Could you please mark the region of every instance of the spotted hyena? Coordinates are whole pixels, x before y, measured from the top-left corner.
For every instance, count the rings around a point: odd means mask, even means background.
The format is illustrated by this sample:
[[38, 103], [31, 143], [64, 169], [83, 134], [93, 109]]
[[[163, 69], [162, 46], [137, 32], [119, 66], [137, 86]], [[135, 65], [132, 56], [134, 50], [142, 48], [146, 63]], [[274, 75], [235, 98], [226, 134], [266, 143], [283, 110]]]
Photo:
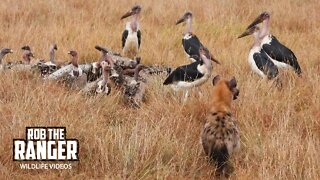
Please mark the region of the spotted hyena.
[[237, 98], [239, 91], [236, 87], [237, 83], [235, 77], [228, 81], [220, 79], [220, 76], [217, 76], [213, 79], [212, 104], [211, 108], [206, 117], [206, 122], [202, 130], [201, 135], [201, 141], [206, 155], [209, 156], [210, 160], [215, 163], [217, 169], [216, 174], [219, 175], [229, 176], [232, 172], [233, 168], [228, 161], [230, 155], [236, 150], [240, 148], [240, 139], [239, 132], [236, 121], [235, 117], [231, 114], [231, 104], [232, 100]]

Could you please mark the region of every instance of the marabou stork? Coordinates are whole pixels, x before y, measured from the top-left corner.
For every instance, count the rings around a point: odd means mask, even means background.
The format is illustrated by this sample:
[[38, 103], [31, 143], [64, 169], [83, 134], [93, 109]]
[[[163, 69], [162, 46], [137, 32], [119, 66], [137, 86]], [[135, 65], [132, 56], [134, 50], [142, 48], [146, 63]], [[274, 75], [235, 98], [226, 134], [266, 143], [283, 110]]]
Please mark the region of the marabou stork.
[[248, 61], [252, 71], [256, 73], [263, 78], [267, 77], [268, 79], [272, 79], [276, 77], [278, 74], [278, 69], [277, 67], [262, 48], [261, 47], [261, 40], [259, 37], [261, 32], [259, 27], [255, 25], [248, 29], [242, 34], [238, 37], [240, 38], [253, 34], [254, 38], [254, 42], [250, 50], [248, 58]]
[[188, 89], [199, 86], [205, 83], [211, 75], [212, 71], [212, 68], [211, 55], [207, 48], [203, 47], [199, 47], [199, 52], [201, 60], [194, 62], [190, 64], [181, 66], [172, 71], [171, 73], [166, 79], [163, 84], [164, 85], [171, 85], [174, 90], [184, 89], [186, 90], [184, 102], [187, 98], [188, 94]]
[[278, 68], [285, 68], [292, 67], [297, 74], [301, 75], [302, 72], [300, 66], [294, 53], [288, 48], [279, 42], [276, 37], [271, 34], [269, 29], [270, 13], [266, 12], [263, 12], [246, 28], [249, 29], [256, 25], [260, 23], [263, 23], [261, 30], [259, 34], [259, 38], [261, 41], [260, 45], [261, 47], [271, 59]]
[[[184, 33], [183, 32], [182, 45], [183, 47], [185, 52], [188, 57], [192, 62], [201, 61], [201, 58], [199, 52], [199, 48], [201, 47], [205, 47], [200, 41], [196, 35], [192, 33], [192, 18], [193, 16], [191, 12], [187, 12], [176, 22], [176, 26], [177, 25], [183, 22], [186, 22], [186, 29]], [[216, 60], [214, 59], [212, 55], [210, 57], [212, 61], [217, 62], [215, 63], [221, 64]]]
[[124, 32], [122, 34], [122, 41], [123, 55], [131, 59], [134, 59], [137, 55], [139, 51], [141, 42], [141, 34], [139, 21], [139, 17], [141, 10], [141, 6], [138, 5], [134, 5], [131, 10], [122, 16], [121, 19], [128, 18], [126, 17], [132, 16], [132, 17], [131, 21], [127, 22], [126, 25]]

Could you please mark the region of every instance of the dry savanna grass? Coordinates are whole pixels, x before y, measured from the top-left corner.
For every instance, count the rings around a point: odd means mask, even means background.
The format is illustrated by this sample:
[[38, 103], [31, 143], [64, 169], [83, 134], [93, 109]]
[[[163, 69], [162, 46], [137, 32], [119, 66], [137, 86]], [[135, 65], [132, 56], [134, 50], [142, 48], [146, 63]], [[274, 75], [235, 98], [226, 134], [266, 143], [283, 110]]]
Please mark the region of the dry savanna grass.
[[[97, 44], [103, 45], [117, 51], [121, 51], [121, 34], [126, 22], [120, 20], [121, 15], [131, 8], [134, 3], [142, 4], [141, 24], [142, 28], [142, 42], [141, 51], [142, 63], [175, 66], [188, 63], [181, 46], [183, 25], [175, 26], [174, 22], [188, 9], [194, 13], [193, 31], [221, 63], [221, 66], [215, 65], [213, 75], [219, 74], [226, 78], [233, 76], [237, 78], [241, 96], [233, 104], [233, 112], [237, 118], [241, 136], [241, 150], [231, 158], [236, 170], [231, 179], [318, 179], [320, 174], [320, 159], [319, 155], [320, 141], [320, 92], [319, 88], [320, 54], [320, 16], [318, 12], [320, 4], [317, 0], [275, 0], [263, 1], [243, 0], [239, 1], [227, 0], [222, 1], [188, 0], [141, 1], [121, 0], [117, 1], [105, 0], [60, 0], [34, 1], [2, 0], [0, 4], [0, 47], [11, 47], [16, 52], [7, 56], [3, 62], [21, 60], [21, 46], [28, 44], [33, 48], [36, 57], [48, 59], [49, 44], [55, 41], [58, 45], [57, 58], [68, 61], [67, 51], [71, 49], [78, 50], [81, 62], [92, 62], [97, 60], [100, 54], [93, 48]], [[59, 178], [90, 179], [96, 178], [107, 179], [210, 179], [214, 178], [214, 167], [207, 162], [199, 141], [200, 132], [210, 99], [211, 84], [208, 82], [200, 88], [204, 95], [198, 99], [197, 93], [193, 93], [184, 106], [179, 102], [180, 96], [175, 95], [169, 87], [162, 86], [164, 77], [157, 77], [149, 84], [146, 103], [138, 110], [128, 108], [123, 104], [121, 93], [114, 90], [110, 96], [87, 97], [53, 82], [45, 82], [37, 76], [27, 72], [0, 72], [0, 179], [25, 179], [44, 178], [55, 179]], [[69, 138], [77, 138], [80, 143], [80, 162], [74, 163], [72, 170], [20, 170], [17, 162], [12, 162], [12, 138], [25, 138], [25, 126], [66, 126]], [[300, 79], [291, 71], [281, 70], [280, 78], [283, 84], [282, 88], [275, 88], [272, 83], [261, 79], [252, 73], [247, 62], [247, 55], [252, 42], [252, 37], [241, 39], [236, 38], [255, 17], [264, 10], [271, 11], [271, 31], [278, 39], [294, 51], [303, 70], [303, 75]]]

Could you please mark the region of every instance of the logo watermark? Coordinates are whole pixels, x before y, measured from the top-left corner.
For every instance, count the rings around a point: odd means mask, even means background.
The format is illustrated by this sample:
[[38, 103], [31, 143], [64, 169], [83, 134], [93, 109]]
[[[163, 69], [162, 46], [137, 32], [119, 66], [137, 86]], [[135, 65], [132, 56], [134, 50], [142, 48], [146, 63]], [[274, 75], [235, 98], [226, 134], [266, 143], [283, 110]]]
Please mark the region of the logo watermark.
[[[64, 161], [62, 162], [71, 161], [79, 161], [79, 143], [77, 139], [66, 139], [66, 127], [26, 127], [26, 139], [13, 139], [13, 161], [18, 161], [22, 162], [29, 161]], [[22, 163], [24, 164], [19, 164], [21, 169], [70, 169], [72, 168], [71, 164], [63, 163]]]

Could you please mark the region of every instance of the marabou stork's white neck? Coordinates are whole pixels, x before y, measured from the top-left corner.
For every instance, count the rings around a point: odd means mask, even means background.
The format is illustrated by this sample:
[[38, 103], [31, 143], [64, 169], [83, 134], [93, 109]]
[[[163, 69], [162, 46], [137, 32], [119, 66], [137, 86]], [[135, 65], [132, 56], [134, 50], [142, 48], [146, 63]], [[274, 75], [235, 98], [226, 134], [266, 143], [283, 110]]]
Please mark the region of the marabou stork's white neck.
[[263, 22], [263, 24], [259, 34], [259, 38], [262, 39], [266, 36], [270, 34], [269, 23], [270, 18], [266, 18]]
[[138, 23], [139, 19], [139, 13], [134, 15], [133, 15], [130, 22], [129, 21], [130, 25], [130, 29], [131, 28], [133, 32], [137, 32], [138, 28], [139, 21]]
[[262, 31], [258, 31], [253, 33], [254, 38], [254, 42], [252, 46], [252, 48], [256, 47], [260, 47], [261, 41], [261, 36], [260, 38], [261, 32]]
[[204, 63], [204, 65], [210, 72], [212, 69], [212, 63], [210, 59], [204, 54], [200, 54], [201, 57]]
[[186, 21], [186, 29], [184, 33], [185, 34], [191, 34], [192, 32], [192, 18], [188, 18]]

